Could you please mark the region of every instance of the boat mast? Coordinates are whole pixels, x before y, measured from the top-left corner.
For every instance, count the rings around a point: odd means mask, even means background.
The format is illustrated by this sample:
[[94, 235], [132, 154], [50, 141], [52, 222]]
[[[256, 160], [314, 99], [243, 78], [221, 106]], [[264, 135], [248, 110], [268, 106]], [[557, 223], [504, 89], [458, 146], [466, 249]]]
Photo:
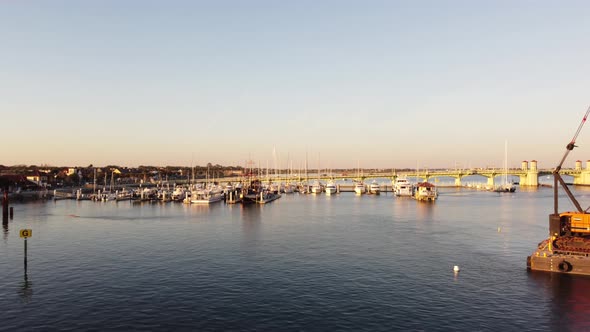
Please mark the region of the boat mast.
[[305, 179], [307, 185], [308, 182], [308, 155], [306, 150], [305, 168]]
[[97, 194], [96, 193], [96, 176], [97, 172], [96, 168], [93, 167], [93, 174], [94, 172], [93, 181], [93, 195]]
[[507, 140], [505, 140], [505, 151], [504, 168], [504, 184], [507, 185], [508, 183], [507, 176], [508, 170], [508, 168], [507, 163], [508, 165], [507, 158]]
[[318, 151], [318, 166], [317, 177], [318, 183], [319, 185], [320, 177], [320, 154]]
[[192, 183], [195, 187], [196, 190], [195, 176], [196, 170], [196, 166], [197, 165], [193, 166], [191, 170], [192, 170]]
[[276, 147], [273, 147], [273, 159], [274, 175], [274, 180], [280, 182], [278, 179], [278, 163], [276, 151]]

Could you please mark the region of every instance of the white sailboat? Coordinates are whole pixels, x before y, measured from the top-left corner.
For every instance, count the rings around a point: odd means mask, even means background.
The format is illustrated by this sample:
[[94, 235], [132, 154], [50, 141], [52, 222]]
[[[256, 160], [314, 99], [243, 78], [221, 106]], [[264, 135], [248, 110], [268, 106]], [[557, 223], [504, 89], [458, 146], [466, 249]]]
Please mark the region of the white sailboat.
[[362, 178], [360, 170], [360, 162], [357, 161], [357, 170], [358, 182], [357, 180], [354, 187], [354, 191], [357, 195], [361, 195], [365, 193], [366, 193], [366, 188], [365, 184], [362, 180]]
[[512, 181], [508, 181], [508, 172], [507, 151], [507, 141], [505, 141], [505, 151], [504, 166], [504, 170], [502, 179], [502, 183], [494, 188], [493, 191], [496, 192], [515, 192], [516, 188], [516, 186]]
[[317, 178], [312, 185], [311, 190], [312, 193], [315, 194], [319, 194], [323, 192], [323, 185], [320, 181], [320, 161], [319, 152], [318, 154], [318, 163], [317, 174]]

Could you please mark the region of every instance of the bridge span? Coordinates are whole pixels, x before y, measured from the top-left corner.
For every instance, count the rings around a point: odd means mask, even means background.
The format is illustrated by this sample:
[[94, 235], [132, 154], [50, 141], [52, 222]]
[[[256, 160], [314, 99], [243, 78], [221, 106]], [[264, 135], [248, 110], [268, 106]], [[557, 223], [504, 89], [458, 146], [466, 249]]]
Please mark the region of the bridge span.
[[[487, 178], [487, 186], [494, 186], [496, 177], [503, 176], [505, 173], [503, 169], [489, 169], [476, 168], [472, 169], [408, 171], [380, 172], [374, 172], [362, 174], [360, 176], [352, 174], [336, 174], [329, 176], [325, 174], [310, 173], [307, 176], [300, 174], [293, 176], [276, 176], [272, 175], [259, 177], [264, 181], [268, 180], [272, 182], [283, 181], [312, 181], [318, 178], [323, 181], [331, 179], [337, 180], [352, 179], [362, 179], [388, 178], [394, 181], [398, 178], [409, 177], [422, 179], [426, 181], [432, 181], [432, 179], [444, 177], [455, 179], [455, 186], [462, 186], [462, 179], [468, 176], [481, 176]], [[529, 162], [523, 161], [520, 169], [508, 169], [506, 175], [518, 176], [520, 186], [531, 186], [535, 187], [539, 185], [538, 178], [552, 174], [553, 169], [539, 169], [535, 160]], [[575, 167], [568, 169], [561, 169], [560, 174], [564, 175], [573, 176], [573, 185], [590, 185], [590, 161], [586, 161], [586, 167], [582, 169], [582, 161], [576, 161]], [[237, 182], [245, 179], [242, 177], [226, 177], [218, 180], [222, 182]]]

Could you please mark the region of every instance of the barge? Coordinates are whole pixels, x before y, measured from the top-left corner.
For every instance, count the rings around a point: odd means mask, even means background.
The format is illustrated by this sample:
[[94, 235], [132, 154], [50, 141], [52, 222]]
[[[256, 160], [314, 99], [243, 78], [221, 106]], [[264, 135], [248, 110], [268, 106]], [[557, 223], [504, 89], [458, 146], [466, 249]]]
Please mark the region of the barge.
[[[575, 146], [575, 141], [590, 112], [589, 107], [571, 142], [567, 145], [565, 154], [553, 172], [554, 180], [554, 211], [549, 216], [549, 236], [539, 243], [537, 247], [531, 255], [527, 257], [527, 269], [533, 271], [541, 271], [568, 274], [585, 275], [590, 276], [590, 213], [586, 212], [590, 209], [583, 209], [566, 184], [559, 173], [563, 164], [569, 153]], [[575, 207], [576, 211], [559, 212], [558, 205], [559, 184]]]

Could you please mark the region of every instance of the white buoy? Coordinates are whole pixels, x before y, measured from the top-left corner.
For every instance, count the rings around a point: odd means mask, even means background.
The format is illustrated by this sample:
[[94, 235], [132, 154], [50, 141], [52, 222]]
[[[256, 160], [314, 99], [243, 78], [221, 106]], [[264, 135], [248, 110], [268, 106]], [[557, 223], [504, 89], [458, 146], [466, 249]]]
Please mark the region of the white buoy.
[[453, 269], [454, 272], [456, 273], [460, 271], [460, 269], [458, 265], [455, 265]]

